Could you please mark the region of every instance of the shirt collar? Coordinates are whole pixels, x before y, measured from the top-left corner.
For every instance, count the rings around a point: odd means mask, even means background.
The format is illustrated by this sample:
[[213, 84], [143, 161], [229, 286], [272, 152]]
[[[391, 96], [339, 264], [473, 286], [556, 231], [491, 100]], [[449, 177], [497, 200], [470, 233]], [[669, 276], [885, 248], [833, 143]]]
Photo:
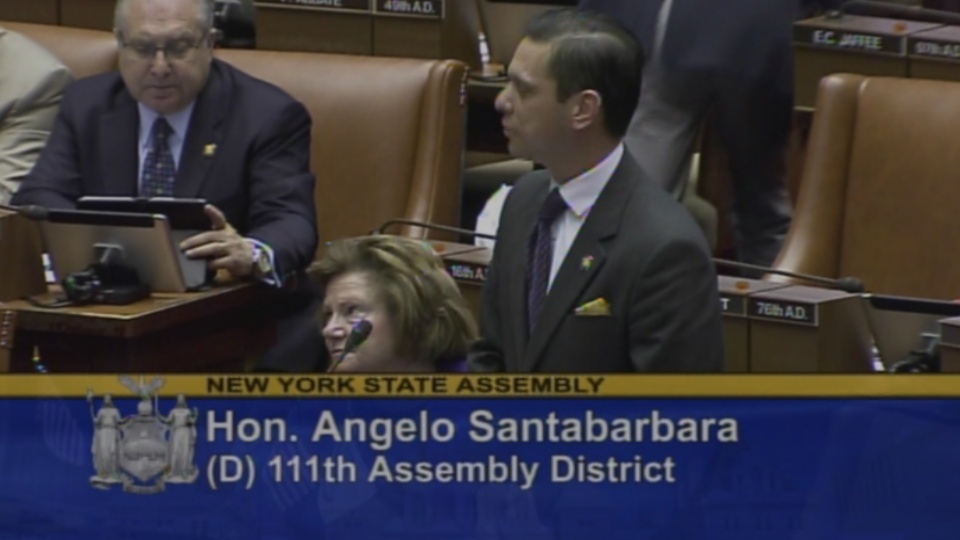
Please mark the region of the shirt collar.
[[[195, 102], [193, 102], [180, 111], [167, 115], [163, 115], [171, 126], [174, 135], [182, 141], [185, 139]], [[147, 146], [149, 143], [151, 130], [155, 121], [161, 115], [141, 103], [138, 102], [138, 108], [140, 120], [140, 140], [143, 146]]]
[[581, 221], [586, 218], [597, 199], [621, 161], [624, 151], [623, 143], [620, 143], [602, 160], [595, 166], [567, 182], [559, 186], [560, 193], [570, 209]]

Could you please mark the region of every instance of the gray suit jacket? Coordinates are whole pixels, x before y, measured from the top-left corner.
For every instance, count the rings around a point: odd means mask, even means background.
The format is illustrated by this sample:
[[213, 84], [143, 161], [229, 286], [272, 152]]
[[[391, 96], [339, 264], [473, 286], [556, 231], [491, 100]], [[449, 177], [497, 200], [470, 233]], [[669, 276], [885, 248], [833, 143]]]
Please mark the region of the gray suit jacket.
[[46, 142], [55, 119], [62, 95], [72, 80], [70, 73], [55, 57], [39, 45], [19, 34], [0, 27], [0, 204], [7, 204], [23, 179], [31, 170]]
[[[684, 208], [661, 188], [644, 176], [632, 156], [627, 152], [598, 199], [565, 258], [546, 299], [541, 318], [532, 335], [527, 336], [526, 289], [528, 247], [538, 213], [550, 187], [546, 171], [536, 171], [519, 179], [506, 201], [499, 226], [498, 237], [483, 293], [481, 320], [481, 340], [473, 346], [468, 359], [472, 371], [551, 372], [710, 372], [723, 370], [722, 330], [715, 271], [703, 234]], [[577, 307], [602, 297], [610, 305], [610, 315], [590, 317], [574, 314]]]

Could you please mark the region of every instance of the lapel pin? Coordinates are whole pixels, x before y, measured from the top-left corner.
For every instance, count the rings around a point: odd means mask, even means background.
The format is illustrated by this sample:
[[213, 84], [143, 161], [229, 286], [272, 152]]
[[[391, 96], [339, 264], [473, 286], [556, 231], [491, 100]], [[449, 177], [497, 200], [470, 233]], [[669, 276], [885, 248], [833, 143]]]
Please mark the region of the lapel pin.
[[593, 267], [595, 259], [591, 254], [582, 258], [580, 265], [581, 270], [588, 271]]
[[211, 157], [215, 154], [217, 146], [216, 144], [208, 144], [204, 146], [204, 148], [203, 153], [204, 157]]

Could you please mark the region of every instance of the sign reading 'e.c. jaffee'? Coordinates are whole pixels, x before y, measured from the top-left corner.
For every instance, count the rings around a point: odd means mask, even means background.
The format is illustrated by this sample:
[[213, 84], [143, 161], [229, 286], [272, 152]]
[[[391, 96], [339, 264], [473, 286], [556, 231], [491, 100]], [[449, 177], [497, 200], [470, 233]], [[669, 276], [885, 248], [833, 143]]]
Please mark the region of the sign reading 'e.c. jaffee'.
[[797, 25], [794, 29], [794, 41], [818, 47], [845, 50], [902, 55], [906, 55], [906, 38], [902, 36], [895, 36], [869, 32], [843, 30], [836, 28]]

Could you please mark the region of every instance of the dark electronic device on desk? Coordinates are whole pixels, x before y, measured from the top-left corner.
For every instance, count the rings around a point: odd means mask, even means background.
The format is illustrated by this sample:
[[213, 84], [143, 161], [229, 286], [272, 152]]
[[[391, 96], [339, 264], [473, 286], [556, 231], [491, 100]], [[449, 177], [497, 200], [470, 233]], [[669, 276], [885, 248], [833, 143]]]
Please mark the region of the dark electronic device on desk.
[[171, 237], [169, 224], [166, 217], [160, 215], [74, 210], [45, 210], [37, 217], [54, 272], [59, 276], [66, 296], [62, 301], [43, 307], [56, 307], [89, 303], [128, 304], [147, 297], [152, 292], [183, 292], [203, 286], [205, 280], [205, 272], [198, 278], [184, 271], [179, 260], [179, 251]]
[[[164, 216], [169, 225], [170, 235], [175, 246], [189, 237], [211, 229], [210, 219], [204, 211], [207, 201], [203, 199], [148, 198], [87, 196], [80, 198], [77, 203], [77, 208], [81, 210], [159, 215]], [[188, 259], [178, 248], [177, 255], [189, 289], [196, 289], [212, 279], [212, 275], [207, 268], [207, 261], [202, 259]]]
[[207, 203], [205, 199], [149, 198], [119, 197], [105, 196], [86, 196], [80, 198], [77, 203], [77, 210], [106, 212], [160, 214], [166, 217], [171, 229], [198, 232], [210, 229], [210, 220], [203, 209]]
[[868, 322], [883, 364], [888, 371], [901, 372], [922, 372], [939, 371], [939, 321], [946, 318], [960, 316], [960, 303], [947, 301], [872, 294], [865, 294], [863, 298]]

